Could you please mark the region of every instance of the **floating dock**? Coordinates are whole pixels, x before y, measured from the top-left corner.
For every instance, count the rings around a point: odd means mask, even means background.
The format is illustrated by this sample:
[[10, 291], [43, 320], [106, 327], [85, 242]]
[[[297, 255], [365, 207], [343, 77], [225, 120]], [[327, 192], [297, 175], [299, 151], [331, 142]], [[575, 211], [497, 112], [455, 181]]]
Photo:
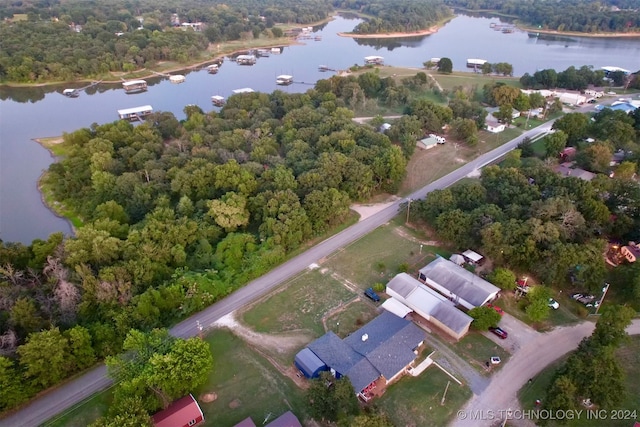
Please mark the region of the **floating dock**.
[[218, 73], [219, 69], [219, 65], [217, 64], [212, 64], [206, 67], [208, 73], [210, 74], [214, 74]]
[[146, 116], [147, 116], [153, 112], [152, 106], [148, 105], [136, 107], [126, 109], [122, 109], [117, 111], [120, 119], [134, 121], [142, 120]]
[[364, 58], [366, 66], [367, 65], [384, 65], [384, 57], [380, 56], [368, 56]]
[[183, 83], [186, 79], [184, 75], [172, 75], [169, 77], [169, 81], [174, 84]]
[[219, 95], [215, 95], [211, 97], [212, 102], [214, 106], [223, 107], [226, 101], [225, 98]]
[[254, 65], [256, 62], [256, 56], [254, 55], [240, 55], [236, 57], [236, 62], [240, 65]]
[[286, 86], [284, 85], [289, 85], [293, 83], [293, 76], [289, 75], [278, 75], [276, 79], [276, 84], [279, 85]]
[[126, 81], [122, 83], [122, 85], [126, 93], [134, 93], [143, 92], [147, 90], [147, 82], [144, 80], [133, 80], [129, 81]]

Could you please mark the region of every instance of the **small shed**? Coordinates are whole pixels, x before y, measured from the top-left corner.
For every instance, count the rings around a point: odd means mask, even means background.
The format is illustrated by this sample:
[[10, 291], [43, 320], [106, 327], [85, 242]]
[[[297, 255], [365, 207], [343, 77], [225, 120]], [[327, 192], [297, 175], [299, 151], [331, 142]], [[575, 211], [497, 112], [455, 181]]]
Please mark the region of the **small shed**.
[[196, 400], [193, 395], [189, 394], [173, 402], [165, 409], [153, 415], [152, 420], [155, 427], [190, 427], [198, 425], [204, 421], [204, 415]]
[[464, 257], [462, 255], [458, 254], [454, 254], [448, 259], [458, 265], [462, 265], [466, 262]]
[[434, 137], [429, 137], [421, 140], [417, 141], [417, 147], [423, 149], [427, 150], [433, 148], [438, 145], [438, 140]]
[[414, 311], [398, 300], [393, 298], [388, 298], [381, 306], [382, 308], [392, 313], [401, 318], [403, 318], [408, 314]]
[[295, 357], [294, 361], [294, 365], [308, 378], [316, 378], [319, 376], [320, 372], [328, 370], [328, 369], [324, 362], [316, 356], [316, 354], [308, 348], [303, 348]]
[[484, 257], [481, 255], [471, 250], [468, 250], [464, 252], [463, 251], [462, 255], [467, 262], [475, 264], [482, 264]]

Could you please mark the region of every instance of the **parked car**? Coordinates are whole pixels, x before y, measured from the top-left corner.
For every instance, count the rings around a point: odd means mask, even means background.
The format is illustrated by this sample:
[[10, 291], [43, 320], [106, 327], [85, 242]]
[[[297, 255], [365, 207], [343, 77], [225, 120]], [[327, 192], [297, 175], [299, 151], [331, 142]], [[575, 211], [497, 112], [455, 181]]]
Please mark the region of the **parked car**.
[[379, 302], [380, 301], [380, 297], [379, 296], [373, 289], [374, 288], [367, 288], [364, 292], [365, 295], [369, 298], [375, 302]]
[[486, 306], [493, 309], [501, 315], [501, 316], [504, 315], [504, 311], [499, 307], [491, 304], [487, 304]]
[[548, 305], [549, 307], [555, 309], [553, 310], [557, 310], [559, 307], [559, 303], [555, 300], [553, 298], [549, 298]]
[[575, 293], [571, 295], [571, 298], [575, 300], [577, 300], [585, 295], [581, 294], [582, 293]]
[[499, 327], [491, 327], [490, 326], [489, 331], [496, 335], [500, 338], [502, 339], [506, 339], [508, 337], [508, 333]]
[[577, 301], [585, 305], [590, 304], [595, 300], [595, 296], [591, 295], [583, 295], [582, 297], [578, 298], [577, 297]]

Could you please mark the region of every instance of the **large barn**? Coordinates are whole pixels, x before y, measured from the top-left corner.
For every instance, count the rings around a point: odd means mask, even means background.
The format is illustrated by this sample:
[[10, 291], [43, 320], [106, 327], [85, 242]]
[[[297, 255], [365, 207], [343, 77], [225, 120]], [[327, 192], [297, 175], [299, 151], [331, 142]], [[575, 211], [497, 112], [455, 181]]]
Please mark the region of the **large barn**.
[[495, 299], [500, 289], [473, 273], [442, 257], [438, 257], [426, 266], [419, 270], [418, 278], [427, 285], [455, 303], [467, 309], [471, 309], [485, 304]]
[[[462, 338], [468, 331], [471, 323], [474, 320], [469, 316], [455, 307], [454, 303], [406, 273], [400, 273], [393, 278], [387, 285], [386, 291], [388, 295], [392, 297], [385, 302], [385, 304], [389, 301], [395, 301], [405, 307], [409, 310], [414, 312], [435, 325], [441, 330], [452, 337], [458, 340]], [[396, 310], [395, 306], [391, 306], [392, 310]]]

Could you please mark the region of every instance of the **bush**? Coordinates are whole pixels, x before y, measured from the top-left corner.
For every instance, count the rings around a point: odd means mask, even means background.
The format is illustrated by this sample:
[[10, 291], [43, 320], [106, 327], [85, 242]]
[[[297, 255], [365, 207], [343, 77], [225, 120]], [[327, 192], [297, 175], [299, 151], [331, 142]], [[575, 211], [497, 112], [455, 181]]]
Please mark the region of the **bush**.
[[384, 283], [376, 282], [372, 287], [375, 292], [386, 292], [386, 285], [382, 284]]
[[515, 274], [511, 271], [505, 268], [497, 268], [488, 276], [488, 280], [495, 285], [504, 290], [516, 290], [516, 278]]
[[474, 318], [472, 325], [475, 329], [483, 331], [489, 328], [498, 324], [501, 318], [500, 314], [495, 310], [491, 308], [484, 306], [472, 308], [468, 313], [468, 315]]
[[401, 263], [398, 267], [398, 272], [401, 273], [406, 273], [409, 269], [409, 264], [405, 262], [406, 263]]

